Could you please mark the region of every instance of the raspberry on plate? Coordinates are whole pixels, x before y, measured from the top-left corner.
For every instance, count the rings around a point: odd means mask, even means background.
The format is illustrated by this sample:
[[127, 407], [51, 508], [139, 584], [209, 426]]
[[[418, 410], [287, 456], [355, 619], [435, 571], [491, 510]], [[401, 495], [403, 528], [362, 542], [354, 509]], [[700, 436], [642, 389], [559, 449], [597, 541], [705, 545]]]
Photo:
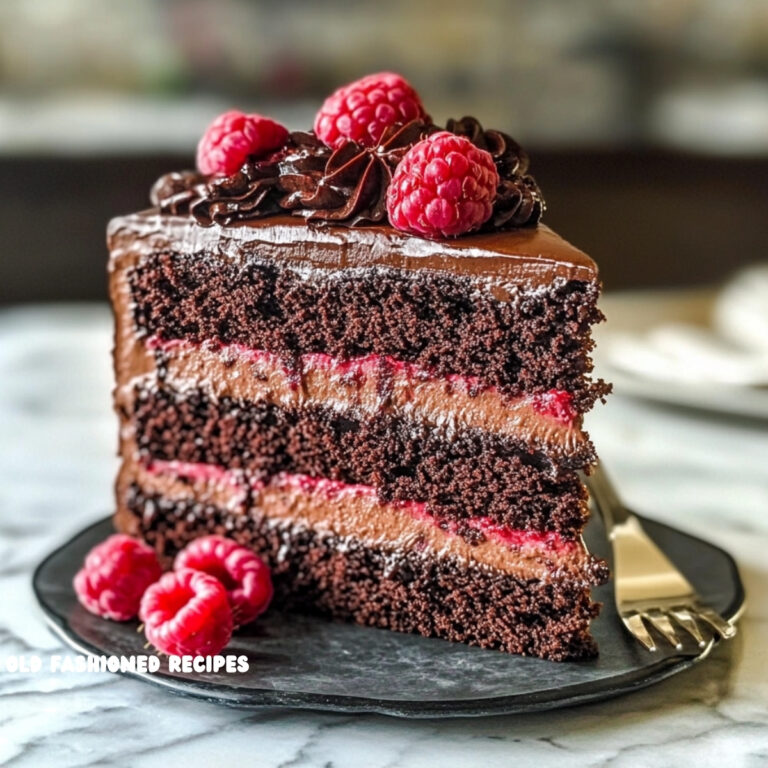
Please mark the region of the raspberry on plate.
[[147, 589], [141, 601], [139, 617], [145, 626], [144, 630], [148, 641], [160, 651], [170, 655], [216, 655], [230, 642], [233, 627], [232, 616], [225, 589], [217, 579], [201, 571], [189, 569], [182, 569], [164, 574], [160, 580]]
[[124, 534], [115, 534], [93, 548], [86, 557], [83, 568], [76, 574], [73, 583], [79, 602], [89, 611], [104, 618], [120, 621], [130, 620], [137, 615], [141, 599], [146, 589], [160, 578], [162, 572], [155, 551], [142, 542]]
[[206, 174], [231, 175], [237, 172], [249, 156], [259, 157], [263, 156], [285, 144], [289, 134], [285, 127], [271, 119], [258, 114], [245, 114], [234, 109], [218, 116], [209, 126], [198, 144], [197, 153], [197, 166], [201, 173]]
[[428, 237], [453, 237], [476, 230], [491, 216], [499, 178], [492, 156], [487, 151], [479, 149], [468, 139], [442, 130], [415, 144], [405, 155], [398, 165], [387, 193], [387, 209], [392, 225], [400, 230]]
[[399, 75], [391, 72], [383, 72], [364, 77], [338, 89], [326, 99], [316, 116], [314, 124], [315, 133], [326, 145], [336, 148], [350, 139], [364, 146], [376, 146], [387, 127], [427, 117], [419, 95], [407, 81]]
[[218, 579], [226, 590], [232, 612], [234, 626], [240, 626], [248, 623], [265, 611], [271, 601], [273, 590], [269, 568], [255, 553], [227, 538], [215, 535], [210, 535], [195, 540], [177, 555], [174, 565], [176, 569], [187, 568], [202, 571]]

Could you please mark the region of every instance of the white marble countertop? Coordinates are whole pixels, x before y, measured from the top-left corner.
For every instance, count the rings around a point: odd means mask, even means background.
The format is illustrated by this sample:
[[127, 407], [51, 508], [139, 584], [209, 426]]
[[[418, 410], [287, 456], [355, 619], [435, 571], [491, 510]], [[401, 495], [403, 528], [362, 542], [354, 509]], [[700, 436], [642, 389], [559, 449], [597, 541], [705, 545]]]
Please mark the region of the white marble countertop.
[[[401, 766], [570, 766], [759, 766], [768, 762], [768, 425], [721, 420], [649, 406], [615, 396], [592, 416], [588, 425], [600, 453], [616, 477], [627, 500], [640, 511], [720, 544], [737, 558], [750, 602], [737, 639], [718, 648], [706, 663], [651, 688], [601, 704], [542, 714], [442, 721], [409, 721], [376, 716], [355, 716], [283, 711], [244, 712], [177, 698], [139, 682], [109, 675], [0, 672], [0, 764], [14, 766], [218, 766], [223, 765], [368, 767]], [[105, 306], [18, 308], [0, 312], [0, 665], [11, 655], [66, 653], [46, 627], [32, 596], [30, 580], [32, 569], [52, 548], [110, 509], [114, 469], [115, 427], [110, 409], [110, 319]]]

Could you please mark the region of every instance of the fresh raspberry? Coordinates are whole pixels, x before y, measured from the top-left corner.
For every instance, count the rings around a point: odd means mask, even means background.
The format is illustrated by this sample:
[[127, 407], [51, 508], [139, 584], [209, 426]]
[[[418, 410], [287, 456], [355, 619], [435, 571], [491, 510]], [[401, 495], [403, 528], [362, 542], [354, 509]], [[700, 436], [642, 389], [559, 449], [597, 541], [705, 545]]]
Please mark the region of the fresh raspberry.
[[141, 601], [139, 617], [144, 623], [146, 636], [150, 643], [160, 651], [170, 655], [215, 655], [227, 645], [231, 638], [233, 626], [232, 615], [225, 588], [216, 578], [200, 571], [189, 569], [182, 569], [164, 574], [161, 579], [147, 589]]
[[456, 236], [478, 229], [491, 215], [499, 177], [491, 154], [474, 146], [469, 139], [444, 131], [434, 134], [414, 145], [405, 155], [397, 167], [387, 193], [387, 208], [391, 224], [400, 230], [428, 237]]
[[385, 72], [367, 76], [338, 89], [326, 99], [316, 116], [314, 124], [315, 133], [326, 145], [336, 148], [348, 138], [364, 146], [376, 146], [387, 127], [403, 124], [415, 119], [428, 119], [419, 96], [410, 84], [398, 74]]
[[249, 623], [266, 610], [272, 597], [273, 590], [269, 568], [256, 554], [230, 539], [215, 535], [210, 535], [195, 540], [179, 553], [174, 564], [175, 569], [188, 568], [204, 572], [218, 579], [227, 591], [227, 595], [232, 612], [234, 625], [239, 626]]
[[565, 425], [570, 426], [575, 418], [576, 414], [573, 405], [573, 397], [571, 393], [561, 390], [552, 389], [547, 392], [539, 394], [533, 396], [531, 402], [535, 411], [543, 415], [548, 416]]
[[155, 551], [142, 542], [123, 534], [115, 534], [93, 548], [86, 557], [83, 568], [76, 574], [73, 583], [79, 602], [90, 612], [100, 616], [118, 621], [128, 621], [137, 615], [141, 599], [146, 589], [160, 578], [162, 572]]
[[197, 166], [201, 173], [206, 174], [231, 175], [237, 172], [249, 156], [260, 157], [282, 146], [288, 138], [288, 132], [286, 128], [269, 118], [256, 114], [247, 115], [233, 109], [218, 116], [209, 126], [198, 144], [197, 153]]

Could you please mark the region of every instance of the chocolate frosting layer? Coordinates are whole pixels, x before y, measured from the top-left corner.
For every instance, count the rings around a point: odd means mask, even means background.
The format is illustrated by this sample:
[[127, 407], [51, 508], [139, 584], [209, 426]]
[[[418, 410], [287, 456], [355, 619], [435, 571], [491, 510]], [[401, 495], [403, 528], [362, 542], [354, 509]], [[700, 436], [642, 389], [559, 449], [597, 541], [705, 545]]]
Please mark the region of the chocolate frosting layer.
[[286, 523], [336, 535], [343, 539], [354, 538], [370, 546], [396, 551], [420, 552], [429, 557], [451, 557], [470, 564], [511, 574], [517, 577], [546, 582], [563, 579], [581, 582], [585, 586], [598, 584], [605, 580], [605, 566], [590, 554], [581, 539], [555, 548], [542, 543], [516, 548], [485, 538], [479, 543], [471, 544], [458, 535], [452, 534], [429, 517], [409, 512], [407, 505], [383, 505], [363, 486], [343, 486], [332, 481], [322, 481], [310, 487], [294, 480], [295, 476], [277, 477], [263, 488], [253, 488], [246, 474], [232, 474], [211, 466], [209, 476], [200, 478], [185, 476], [183, 466], [179, 474], [170, 466], [151, 468], [127, 453], [118, 481], [118, 496], [121, 508], [131, 482], [137, 484], [146, 494], [158, 494], [171, 500], [191, 500], [211, 504], [238, 514], [263, 516], [274, 523]]
[[478, 288], [490, 289], [499, 301], [512, 300], [523, 290], [551, 285], [555, 281], [579, 280], [592, 283], [598, 281], [598, 270], [593, 260], [545, 226], [473, 234], [450, 240], [433, 241], [410, 236], [384, 224], [356, 229], [331, 225], [321, 228], [307, 227], [303, 221], [284, 215], [223, 226], [200, 227], [191, 217], [159, 214], [155, 209], [111, 220], [108, 230], [108, 244], [111, 252], [110, 271], [126, 268], [156, 251], [214, 255], [244, 264], [252, 255], [308, 268], [334, 271], [380, 267], [408, 270], [432, 270], [466, 276], [478, 281]]
[[[376, 147], [366, 148], [351, 140], [334, 150], [326, 146], [311, 132], [292, 132], [284, 148], [264, 159], [250, 159], [232, 176], [208, 177], [189, 171], [171, 173], [160, 178], [151, 189], [151, 201], [164, 213], [190, 215], [202, 226], [227, 225], [239, 221], [249, 221], [285, 212], [302, 217], [314, 224], [340, 223], [351, 227], [386, 222], [386, 193], [396, 167], [404, 155], [414, 144], [441, 128], [431, 123], [415, 120], [405, 125], [389, 127]], [[528, 157], [516, 141], [501, 131], [484, 129], [475, 118], [465, 117], [460, 120], [449, 120], [447, 130], [467, 138], [493, 157], [500, 179], [492, 216], [483, 228], [493, 230], [536, 225], [546, 206], [535, 181], [528, 173]]]
[[569, 426], [536, 412], [528, 398], [506, 398], [492, 388], [473, 393], [467, 383], [430, 377], [414, 368], [399, 370], [387, 361], [342, 364], [324, 355], [310, 355], [298, 360], [296, 370], [287, 370], [275, 356], [265, 352], [209, 343], [198, 345], [181, 342], [149, 344], [136, 337], [129, 369], [118, 359], [116, 403], [131, 411], [136, 383], [153, 388], [158, 382], [158, 365], [162, 368], [163, 380], [181, 392], [197, 386], [214, 398], [226, 397], [247, 402], [266, 401], [291, 409], [328, 405], [336, 411], [371, 415], [384, 414], [417, 419], [443, 431], [449, 439], [464, 428], [481, 429], [519, 441], [560, 463], [588, 462], [592, 455], [591, 444], [581, 428], [581, 417]]

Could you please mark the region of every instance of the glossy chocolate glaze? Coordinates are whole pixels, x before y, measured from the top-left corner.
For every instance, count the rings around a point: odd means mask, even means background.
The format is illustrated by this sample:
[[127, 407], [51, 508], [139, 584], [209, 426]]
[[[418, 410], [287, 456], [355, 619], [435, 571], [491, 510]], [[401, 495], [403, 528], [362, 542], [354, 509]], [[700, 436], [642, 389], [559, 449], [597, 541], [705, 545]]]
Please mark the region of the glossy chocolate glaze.
[[225, 226], [202, 227], [189, 217], [160, 214], [155, 208], [143, 212], [113, 219], [108, 227], [108, 243], [111, 253], [110, 270], [122, 269], [151, 252], [170, 251], [187, 254], [208, 253], [242, 264], [251, 256], [294, 264], [298, 267], [326, 270], [346, 270], [384, 268], [413, 271], [428, 270], [452, 273], [474, 279], [479, 289], [486, 288], [500, 301], [513, 300], [520, 292], [572, 280], [590, 282], [598, 281], [598, 268], [587, 255], [564, 240], [546, 226], [474, 234], [455, 239], [434, 241], [407, 235], [387, 225], [356, 228], [333, 226], [313, 227], [302, 220], [286, 216], [277, 216]]

